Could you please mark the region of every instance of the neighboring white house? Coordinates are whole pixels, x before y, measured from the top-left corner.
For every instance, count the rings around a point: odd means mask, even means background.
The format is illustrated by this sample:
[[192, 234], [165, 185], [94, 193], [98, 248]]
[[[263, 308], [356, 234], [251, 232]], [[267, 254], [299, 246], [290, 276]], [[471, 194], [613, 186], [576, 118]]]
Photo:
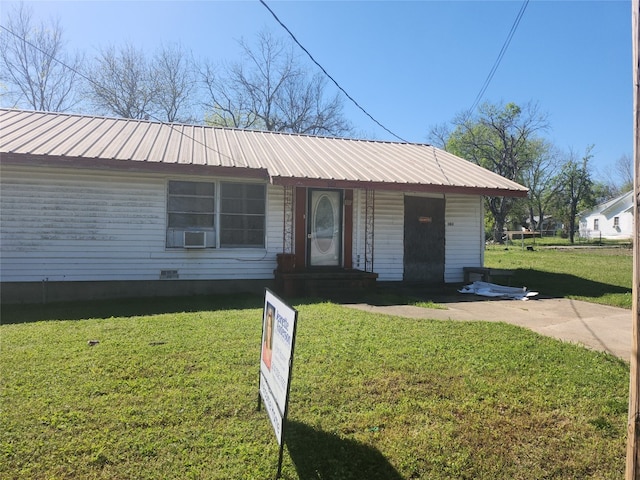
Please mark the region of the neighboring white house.
[[617, 239], [624, 240], [632, 238], [633, 230], [633, 190], [613, 199], [598, 205], [592, 209], [579, 214], [579, 229], [581, 237], [589, 239]]
[[[483, 195], [526, 196], [526, 188], [467, 161], [429, 145], [319, 137], [53, 113], [0, 109], [0, 290], [3, 302], [26, 302], [147, 295], [168, 295], [255, 290], [274, 285], [274, 270], [298, 274], [300, 283], [314, 276], [366, 273], [376, 276], [379, 281], [441, 283], [463, 281], [463, 266], [482, 266], [484, 258]], [[278, 260], [289, 259], [290, 265], [279, 265]]]

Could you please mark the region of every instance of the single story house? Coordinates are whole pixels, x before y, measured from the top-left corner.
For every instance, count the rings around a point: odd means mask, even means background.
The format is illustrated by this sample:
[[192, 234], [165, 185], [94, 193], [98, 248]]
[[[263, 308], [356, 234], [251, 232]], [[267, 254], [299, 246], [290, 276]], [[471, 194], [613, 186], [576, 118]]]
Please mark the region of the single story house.
[[587, 211], [579, 213], [579, 233], [582, 238], [591, 239], [601, 239], [630, 240], [633, 235], [633, 190], [621, 195], [606, 202], [602, 203]]
[[362, 281], [442, 283], [462, 282], [464, 267], [484, 265], [483, 196], [526, 196], [525, 187], [430, 145], [320, 137], [70, 114], [0, 109], [0, 289], [3, 302], [30, 302], [139, 296], [215, 293], [252, 290], [274, 285], [299, 295], [318, 278], [335, 283], [347, 278], [346, 286]]

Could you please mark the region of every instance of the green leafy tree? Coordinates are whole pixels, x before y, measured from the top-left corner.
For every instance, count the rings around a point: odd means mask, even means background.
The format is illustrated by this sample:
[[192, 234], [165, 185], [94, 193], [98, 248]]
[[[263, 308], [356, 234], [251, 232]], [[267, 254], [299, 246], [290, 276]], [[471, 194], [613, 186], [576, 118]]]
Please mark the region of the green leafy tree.
[[595, 205], [606, 202], [623, 193], [630, 190], [630, 189], [621, 190], [621, 187], [615, 185], [607, 182], [595, 181], [592, 186], [592, 196], [594, 204]]
[[[432, 131], [432, 136], [445, 140], [445, 149], [513, 181], [522, 182], [525, 171], [533, 166], [537, 158], [544, 153], [544, 143], [536, 136], [538, 132], [547, 128], [546, 116], [541, 113], [535, 104], [529, 103], [521, 107], [514, 103], [498, 104], [485, 103], [479, 107], [477, 114], [463, 113], [453, 120], [451, 133], [447, 135], [446, 128], [439, 126], [436, 131]], [[502, 242], [503, 233], [508, 217], [519, 200], [511, 197], [486, 197], [487, 210], [492, 218], [492, 234], [495, 241]]]
[[581, 158], [573, 151], [570, 152], [566, 161], [562, 166], [560, 173], [555, 178], [555, 188], [557, 192], [556, 201], [556, 212], [563, 221], [565, 230], [571, 243], [575, 242], [576, 220], [577, 213], [582, 210], [592, 207], [595, 203], [593, 195], [593, 183], [591, 176], [589, 165], [589, 161], [592, 157], [592, 153], [593, 146], [589, 146]]
[[[537, 230], [541, 229], [546, 214], [548, 214], [554, 203], [557, 193], [557, 187], [555, 180], [560, 168], [560, 156], [556, 148], [547, 142], [542, 140], [536, 140], [533, 145], [539, 150], [532, 158], [531, 164], [523, 171], [521, 179], [522, 184], [528, 188], [528, 194], [526, 203], [529, 220], [529, 227]], [[536, 216], [539, 219], [535, 221]]]

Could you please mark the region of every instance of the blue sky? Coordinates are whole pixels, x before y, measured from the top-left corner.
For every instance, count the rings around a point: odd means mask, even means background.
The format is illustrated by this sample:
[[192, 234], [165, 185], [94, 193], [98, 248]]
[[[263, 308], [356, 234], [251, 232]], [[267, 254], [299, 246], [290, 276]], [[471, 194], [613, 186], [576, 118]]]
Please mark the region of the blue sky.
[[[451, 120], [456, 114], [470, 107], [487, 77], [521, 7], [522, 1], [266, 1], [322, 66], [377, 120], [401, 137], [414, 142], [426, 142], [430, 126]], [[602, 173], [622, 155], [632, 155], [631, 1], [531, 1], [528, 6], [510, 45], [482, 100], [493, 102], [536, 102], [549, 116], [550, 128], [544, 135], [562, 149], [582, 152], [593, 143], [593, 167]], [[180, 42], [198, 57], [218, 61], [232, 61], [238, 58], [237, 38], [251, 39], [263, 28], [283, 37], [288, 36], [259, 1], [201, 1], [43, 1], [27, 2], [38, 19], [60, 18], [69, 50], [82, 49], [90, 58], [99, 48], [129, 42], [152, 51], [162, 43]], [[395, 139], [345, 100], [345, 114], [361, 136], [385, 140]], [[3, 2], [0, 18], [12, 2]]]

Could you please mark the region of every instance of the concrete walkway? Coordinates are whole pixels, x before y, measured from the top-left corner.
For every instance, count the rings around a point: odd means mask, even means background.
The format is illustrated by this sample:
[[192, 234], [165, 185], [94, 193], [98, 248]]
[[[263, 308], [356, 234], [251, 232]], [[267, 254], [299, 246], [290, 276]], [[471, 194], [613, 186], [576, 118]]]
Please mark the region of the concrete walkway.
[[630, 362], [632, 342], [632, 316], [630, 310], [567, 299], [545, 298], [526, 301], [516, 300], [498, 300], [467, 294], [457, 296], [433, 301], [446, 307], [446, 310], [424, 308], [407, 305], [378, 306], [366, 304], [354, 304], [344, 305], [352, 308], [377, 313], [413, 318], [468, 321], [476, 320], [504, 322], [527, 328], [541, 334], [569, 342], [577, 343], [593, 349], [609, 353]]

